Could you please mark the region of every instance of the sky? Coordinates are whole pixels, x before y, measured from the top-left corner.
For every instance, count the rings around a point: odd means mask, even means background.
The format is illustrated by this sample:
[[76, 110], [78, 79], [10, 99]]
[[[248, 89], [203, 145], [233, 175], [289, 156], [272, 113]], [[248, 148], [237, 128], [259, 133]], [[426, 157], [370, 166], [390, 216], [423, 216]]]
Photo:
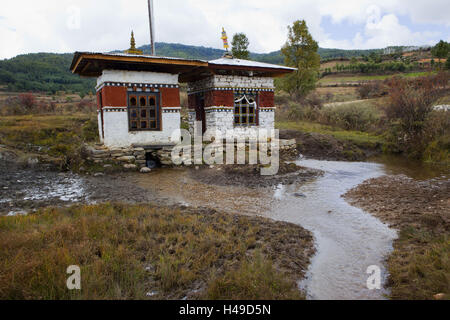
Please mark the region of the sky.
[[[260, 0], [154, 0], [156, 41], [222, 48], [221, 31], [224, 26], [230, 39], [234, 33], [243, 32], [249, 37], [251, 52], [266, 53], [279, 50], [286, 40], [288, 28], [295, 20], [305, 20], [314, 39], [324, 48], [358, 49], [381, 48], [394, 45], [433, 45], [441, 39], [450, 42], [450, 0], [280, 0], [276, 1]], [[63, 52], [86, 51], [104, 52], [129, 48], [130, 30], [134, 30], [137, 46], [149, 43], [149, 30], [147, 0], [16, 0], [2, 2], [0, 9], [0, 59], [10, 58], [19, 54], [39, 52]]]

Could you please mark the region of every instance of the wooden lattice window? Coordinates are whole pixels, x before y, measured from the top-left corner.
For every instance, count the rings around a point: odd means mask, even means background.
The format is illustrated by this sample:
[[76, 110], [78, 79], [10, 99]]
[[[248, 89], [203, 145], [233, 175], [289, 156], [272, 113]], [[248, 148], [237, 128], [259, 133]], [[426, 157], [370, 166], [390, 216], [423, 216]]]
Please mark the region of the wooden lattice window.
[[257, 124], [257, 97], [255, 93], [235, 93], [234, 109], [234, 122], [235, 126], [253, 126]]
[[161, 130], [161, 111], [159, 103], [159, 93], [149, 93], [144, 92], [140, 93], [128, 93], [128, 106], [129, 128], [130, 131], [157, 131]]

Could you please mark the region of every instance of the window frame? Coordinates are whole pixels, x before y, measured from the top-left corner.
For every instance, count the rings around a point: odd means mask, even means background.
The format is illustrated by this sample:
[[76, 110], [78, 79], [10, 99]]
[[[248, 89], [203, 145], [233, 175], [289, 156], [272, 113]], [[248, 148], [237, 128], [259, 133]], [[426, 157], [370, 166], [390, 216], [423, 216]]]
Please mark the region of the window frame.
[[[127, 104], [128, 126], [129, 132], [157, 131], [162, 131], [162, 112], [160, 104], [160, 92], [148, 92], [144, 91], [140, 92], [133, 91], [127, 93]], [[131, 98], [135, 98], [137, 103], [136, 106], [131, 106]], [[154, 107], [150, 105], [150, 98], [154, 98], [155, 103]], [[146, 105], [141, 107], [141, 100], [145, 97]], [[154, 117], [150, 117], [152, 111], [156, 112]], [[132, 112], [136, 112], [136, 117], [133, 116]], [[143, 115], [144, 110], [146, 114], [144, 118]], [[155, 124], [153, 128], [151, 127], [152, 123]], [[145, 121], [146, 125], [144, 127], [143, 125]], [[136, 126], [132, 126], [135, 122]]]
[[[234, 127], [253, 127], [258, 125], [258, 92], [236, 91], [234, 93], [234, 100], [233, 121]], [[249, 122], [250, 117], [253, 117], [253, 121]], [[239, 116], [239, 123], [235, 121]], [[250, 110], [252, 107], [254, 108], [251, 114]], [[249, 100], [253, 100], [252, 104]], [[245, 119], [245, 123], [243, 123], [243, 119]], [[244, 101], [247, 103], [240, 103]]]

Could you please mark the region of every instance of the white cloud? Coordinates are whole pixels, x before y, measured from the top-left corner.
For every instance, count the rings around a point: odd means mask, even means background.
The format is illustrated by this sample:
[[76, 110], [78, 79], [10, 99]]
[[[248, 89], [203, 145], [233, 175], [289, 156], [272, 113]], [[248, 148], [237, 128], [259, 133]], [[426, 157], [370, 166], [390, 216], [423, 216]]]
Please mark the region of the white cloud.
[[[450, 20], [448, 14], [450, 8], [447, 0], [432, 0], [425, 2], [421, 0], [284, 0], [280, 1], [258, 0], [229, 0], [225, 1], [205, 0], [155, 0], [156, 40], [221, 48], [220, 32], [223, 25], [231, 37], [234, 32], [244, 32], [249, 36], [252, 51], [263, 52], [278, 50], [285, 43], [287, 32], [287, 26], [297, 19], [305, 19], [312, 34], [322, 47], [355, 48], [383, 47], [396, 44], [423, 44], [434, 43], [441, 38], [449, 39]], [[2, 3], [0, 26], [0, 58], [10, 57], [23, 53], [43, 51], [51, 52], [92, 51], [105, 51], [128, 48], [131, 28], [135, 31], [137, 45], [149, 43], [147, 7], [147, 1], [143, 0], [39, 0], [16, 0]], [[345, 23], [351, 25], [353, 31], [338, 40], [332, 38], [329, 30], [324, 30], [321, 24], [324, 17], [330, 17], [333, 23]], [[80, 29], [74, 28], [72, 7], [80, 8]], [[412, 31], [412, 26], [402, 24], [398, 17], [407, 17], [417, 25], [413, 28], [421, 31]], [[436, 32], [438, 25], [441, 31]]]

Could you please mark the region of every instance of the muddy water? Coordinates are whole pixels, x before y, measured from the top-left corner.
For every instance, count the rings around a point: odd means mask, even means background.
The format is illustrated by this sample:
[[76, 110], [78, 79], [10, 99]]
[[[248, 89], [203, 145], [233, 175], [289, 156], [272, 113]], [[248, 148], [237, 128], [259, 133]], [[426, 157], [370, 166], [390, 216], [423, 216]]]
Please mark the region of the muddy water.
[[369, 276], [366, 272], [368, 267], [374, 265], [379, 266], [382, 271], [383, 283], [387, 276], [384, 266], [385, 259], [392, 249], [392, 242], [396, 237], [396, 232], [372, 216], [355, 207], [350, 206], [341, 196], [348, 190], [360, 184], [365, 180], [385, 174], [384, 166], [380, 164], [319, 161], [315, 160], [302, 160], [296, 164], [325, 171], [324, 176], [317, 179], [300, 187], [279, 185], [274, 191], [275, 201], [268, 216], [275, 219], [298, 224], [313, 232], [316, 240], [317, 253], [310, 266], [306, 279], [299, 285], [306, 289], [309, 299], [383, 299], [387, 293], [385, 289], [377, 290], [369, 290], [366, 283]]
[[271, 195], [271, 190], [260, 189], [258, 190], [234, 186], [221, 186], [206, 184], [193, 178], [196, 172], [185, 168], [172, 168], [170, 169], [159, 169], [149, 175], [134, 175], [133, 180], [136, 185], [159, 197], [165, 196], [180, 204], [196, 207], [208, 207], [223, 212], [234, 214], [259, 215], [270, 210], [270, 202], [267, 202]]

